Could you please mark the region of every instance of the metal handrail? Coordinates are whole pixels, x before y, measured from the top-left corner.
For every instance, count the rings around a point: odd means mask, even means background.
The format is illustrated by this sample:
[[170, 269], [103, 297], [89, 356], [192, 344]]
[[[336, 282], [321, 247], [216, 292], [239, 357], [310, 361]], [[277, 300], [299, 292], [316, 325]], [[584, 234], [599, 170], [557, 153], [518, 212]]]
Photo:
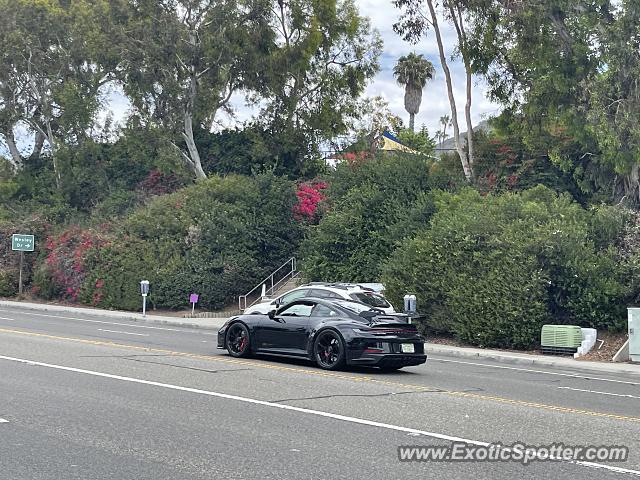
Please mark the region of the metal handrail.
[[[255, 292], [258, 288], [262, 288], [263, 285], [267, 285], [270, 281], [271, 285], [267, 290], [273, 295], [274, 287], [279, 285], [283, 279], [293, 275], [296, 271], [296, 257], [292, 257], [275, 270], [255, 287], [245, 294], [238, 297], [239, 306], [239, 310], [244, 311], [247, 307], [247, 298]], [[276, 274], [289, 265], [292, 267], [281, 279], [276, 282], [274, 279]]]
[[[291, 271], [280, 280], [281, 281], [276, 282], [270, 294], [266, 296], [270, 297], [274, 295], [273, 294], [279, 290], [282, 285], [286, 284], [286, 282], [290, 281], [298, 277], [300, 273], [299, 271]], [[259, 296], [245, 308], [249, 308], [258, 303], [263, 299]]]

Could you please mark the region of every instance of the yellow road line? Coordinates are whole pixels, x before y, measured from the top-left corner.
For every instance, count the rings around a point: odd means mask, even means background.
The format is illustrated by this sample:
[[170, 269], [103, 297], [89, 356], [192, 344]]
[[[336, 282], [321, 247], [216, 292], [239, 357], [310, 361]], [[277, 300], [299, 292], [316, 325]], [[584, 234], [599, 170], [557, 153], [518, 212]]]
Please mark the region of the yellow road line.
[[82, 338], [58, 336], [34, 332], [0, 328], [0, 333], [5, 333], [67, 341], [92, 345], [103, 346], [157, 353], [201, 360], [214, 361], [236, 365], [248, 366], [259, 368], [299, 373], [307, 375], [325, 377], [411, 389], [417, 392], [430, 392], [457, 397], [469, 398], [519, 406], [559, 412], [606, 418], [640, 423], [640, 417], [634, 417], [567, 407], [558, 406], [507, 398], [474, 393], [441, 389], [433, 386], [408, 384], [379, 379], [364, 375], [358, 376], [318, 370], [313, 370], [295, 367], [269, 364], [257, 361], [232, 358], [219, 356], [203, 355], [171, 350], [125, 344], [107, 341], [82, 339]]

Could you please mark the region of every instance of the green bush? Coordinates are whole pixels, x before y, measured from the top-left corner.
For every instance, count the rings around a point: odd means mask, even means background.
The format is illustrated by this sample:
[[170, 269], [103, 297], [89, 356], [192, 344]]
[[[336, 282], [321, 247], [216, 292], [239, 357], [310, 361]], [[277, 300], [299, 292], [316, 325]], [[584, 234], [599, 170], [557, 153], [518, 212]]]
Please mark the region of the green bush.
[[15, 211], [13, 220], [0, 223], [0, 270], [0, 296], [13, 296], [17, 294], [20, 268], [20, 253], [12, 250], [11, 236], [16, 233], [31, 234], [35, 235], [35, 252], [24, 252], [22, 276], [24, 291], [28, 292], [32, 287], [39, 256], [46, 241], [46, 233], [50, 226], [38, 216], [27, 216], [19, 221], [15, 220]]
[[[157, 283], [158, 260], [152, 247], [145, 242], [129, 237], [125, 237], [115, 241], [109, 245], [98, 249], [91, 250], [85, 261], [89, 271], [81, 288], [78, 298], [80, 302], [102, 308], [130, 310], [134, 311], [141, 308], [141, 302], [139, 282], [144, 279], [149, 280], [153, 286]], [[155, 292], [151, 291], [149, 299], [150, 306], [157, 302]]]
[[482, 195], [469, 189], [456, 194], [439, 193], [435, 200], [436, 210], [429, 227], [403, 243], [384, 266], [383, 279], [392, 301], [400, 305], [404, 293], [411, 292], [418, 296], [420, 311], [426, 314], [428, 328], [451, 333], [463, 341], [482, 346], [521, 348], [529, 347], [538, 342], [540, 327], [544, 322], [577, 324], [601, 329], [620, 330], [624, 325], [624, 310], [629, 288], [625, 275], [627, 269], [616, 251], [605, 242], [595, 243], [594, 238], [608, 238], [601, 222], [594, 221], [594, 212], [585, 210], [565, 195], [558, 195], [544, 187], [538, 187], [520, 194], [505, 194], [498, 197]]
[[10, 297], [15, 296], [18, 292], [18, 273], [12, 270], [8, 270], [0, 270], [0, 297]]
[[300, 227], [293, 219], [292, 208], [295, 201], [294, 183], [267, 173], [253, 177], [233, 175], [225, 177], [213, 177], [172, 194], [154, 198], [148, 205], [133, 212], [124, 220], [121, 233], [113, 236], [110, 246], [93, 250], [87, 262], [89, 273], [80, 295], [81, 301], [105, 307], [132, 309], [139, 308], [138, 282], [144, 278], [151, 282], [150, 305], [160, 308], [183, 308], [187, 306], [189, 293], [200, 293], [200, 306], [204, 308], [219, 308], [250, 289], [261, 279], [293, 255], [301, 234]]
[[375, 281], [379, 278], [381, 266], [393, 251], [398, 241], [413, 233], [417, 228], [424, 228], [433, 212], [433, 201], [428, 189], [428, 160], [412, 155], [384, 155], [358, 165], [341, 164], [328, 180], [330, 186], [329, 199], [330, 205], [329, 212], [323, 217], [318, 225], [310, 227], [308, 235], [301, 247], [302, 268], [308, 280], [331, 281]]

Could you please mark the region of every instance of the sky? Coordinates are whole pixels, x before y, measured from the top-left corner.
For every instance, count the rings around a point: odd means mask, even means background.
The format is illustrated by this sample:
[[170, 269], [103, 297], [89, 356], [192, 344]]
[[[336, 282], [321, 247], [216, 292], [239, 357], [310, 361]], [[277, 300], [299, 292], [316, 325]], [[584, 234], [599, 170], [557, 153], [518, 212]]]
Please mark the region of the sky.
[[[422, 54], [435, 65], [435, 78], [428, 82], [424, 90], [420, 110], [415, 119], [416, 129], [425, 124], [432, 137], [440, 127], [439, 120], [444, 114], [451, 115], [444, 75], [440, 63], [437, 45], [432, 31], [416, 45], [403, 41], [393, 30], [393, 25], [398, 19], [400, 12], [391, 4], [391, 0], [357, 0], [361, 15], [370, 17], [372, 27], [378, 30], [384, 42], [383, 52], [380, 60], [380, 71], [368, 85], [365, 92], [368, 97], [381, 96], [388, 102], [391, 111], [402, 118], [408, 126], [408, 115], [404, 109], [404, 88], [397, 84], [392, 74], [393, 68], [398, 58], [411, 52]], [[491, 102], [486, 95], [486, 86], [480, 78], [474, 78], [473, 93], [472, 120], [475, 126], [482, 120], [499, 113], [499, 106]], [[464, 125], [465, 85], [464, 68], [459, 60], [449, 61], [461, 132], [467, 130]], [[120, 122], [125, 118], [130, 105], [120, 90], [112, 88], [106, 95], [105, 111], [100, 115], [104, 120], [107, 111], [112, 111], [115, 121]], [[236, 94], [232, 98], [235, 116], [231, 118], [222, 113], [217, 120], [222, 126], [230, 126], [249, 120], [256, 110], [246, 106], [242, 94]], [[440, 24], [447, 57], [451, 55], [456, 42], [454, 30], [452, 26], [441, 20]], [[28, 140], [18, 130], [17, 134], [19, 145]], [[0, 154], [6, 154], [6, 150], [0, 141]]]

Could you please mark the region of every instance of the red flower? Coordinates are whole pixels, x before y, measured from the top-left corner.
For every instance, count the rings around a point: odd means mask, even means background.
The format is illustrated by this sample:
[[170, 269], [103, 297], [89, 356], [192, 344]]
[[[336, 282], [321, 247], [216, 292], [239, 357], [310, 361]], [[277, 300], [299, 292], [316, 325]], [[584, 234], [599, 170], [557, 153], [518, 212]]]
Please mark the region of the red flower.
[[295, 219], [301, 221], [312, 221], [316, 220], [320, 204], [327, 198], [321, 191], [329, 187], [326, 182], [316, 181], [318, 182], [306, 183], [301, 183], [296, 191], [296, 195], [298, 199], [298, 203], [293, 208], [293, 214]]

